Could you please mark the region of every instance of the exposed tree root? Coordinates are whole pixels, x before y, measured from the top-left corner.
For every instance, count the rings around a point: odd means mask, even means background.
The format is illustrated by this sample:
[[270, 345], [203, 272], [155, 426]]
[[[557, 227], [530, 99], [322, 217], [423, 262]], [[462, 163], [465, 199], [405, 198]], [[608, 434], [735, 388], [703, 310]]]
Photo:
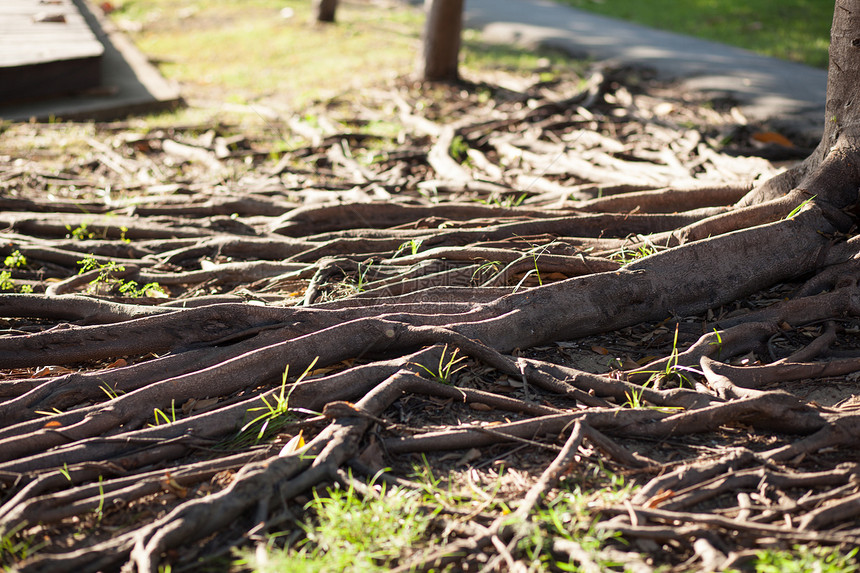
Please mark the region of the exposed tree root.
[[[158, 570], [160, 565], [214, 554], [211, 544], [246, 544], [282, 527], [299, 533], [304, 496], [334, 484], [353, 484], [369, 498], [379, 494], [343, 469], [361, 468], [403, 487], [420, 487], [404, 475], [420, 453], [456, 487], [504, 463], [505, 504], [519, 499], [512, 517], [479, 509], [444, 505], [436, 519], [447, 538], [390, 564], [394, 570], [431, 570], [455, 563], [464, 570], [517, 570], [525, 556], [521, 546], [548, 527], [538, 512], [598, 464], [642, 486], [614, 500], [596, 499], [587, 523], [570, 522], [547, 542], [545, 554], [600, 572], [610, 560], [638, 572], [662, 565], [714, 571], [737, 562], [750, 548], [813, 542], [845, 547], [860, 542], [857, 465], [840, 463], [859, 445], [855, 393], [823, 403], [798, 383], [821, 379], [855, 385], [860, 366], [854, 342], [860, 316], [856, 269], [860, 246], [852, 237], [859, 180], [853, 147], [840, 139], [791, 170], [751, 186], [752, 168], [774, 174], [768, 163], [718, 154], [700, 132], [642, 118], [643, 99], [601, 74], [572, 96], [546, 97], [538, 83], [483, 109], [472, 95], [472, 112], [454, 125], [416, 114], [417, 96], [405, 90], [393, 100], [410, 126], [409, 144], [372, 163], [355, 159], [371, 137], [297, 124], [310, 141], [269, 167], [266, 153], [257, 153], [256, 188], [240, 195], [198, 186], [195, 193], [108, 208], [92, 200], [50, 202], [45, 198], [2, 198], [5, 254], [12, 287], [29, 286], [34, 294], [0, 294], [4, 333], [0, 340], [0, 534], [11, 540], [38, 533], [52, 542], [45, 549], [14, 564], [22, 571]], [[202, 176], [244, 162], [190, 137], [156, 146]], [[592, 527], [621, 534], [631, 545], [588, 546], [582, 534]], [[132, 157], [95, 145], [120, 171], [135, 173]], [[538, 479], [516, 477], [524, 466], [541, 467]], [[93, 532], [92, 539], [76, 540], [78, 530]], [[297, 161], [317, 162], [301, 173]]]

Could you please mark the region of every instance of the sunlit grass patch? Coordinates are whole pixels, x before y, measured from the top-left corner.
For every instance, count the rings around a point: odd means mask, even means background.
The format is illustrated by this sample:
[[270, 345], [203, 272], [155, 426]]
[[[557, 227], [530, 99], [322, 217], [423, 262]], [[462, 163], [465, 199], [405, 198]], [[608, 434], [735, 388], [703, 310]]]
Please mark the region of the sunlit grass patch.
[[619, 2], [591, 0], [560, 0], [560, 2], [592, 12], [635, 22], [652, 27], [676, 32], [720, 42], [754, 51], [766, 55], [799, 62], [818, 67], [827, 67], [829, 36], [834, 3], [830, 0], [791, 0], [778, 2], [769, 0], [695, 0], [680, 3], [675, 0], [640, 0], [633, 2]]
[[276, 547], [283, 537], [272, 536], [268, 547], [262, 547], [256, 551], [240, 552], [241, 563], [260, 573], [279, 572], [341, 571], [345, 572], [386, 571], [400, 558], [413, 553], [426, 536], [425, 532], [433, 517], [434, 511], [426, 506], [419, 492], [396, 488], [379, 487], [373, 498], [367, 499], [352, 488], [330, 488], [325, 495], [314, 493], [313, 499], [305, 507], [309, 514], [302, 526], [306, 537], [297, 543]]
[[128, 0], [114, 16], [116, 21], [131, 20], [138, 29], [132, 36], [138, 47], [157, 64], [165, 76], [180, 83], [184, 93], [192, 97], [229, 96], [233, 103], [245, 103], [263, 96], [274, 97], [298, 106], [324, 94], [335, 94], [409, 72], [413, 63], [418, 45], [423, 17], [420, 10], [412, 6], [382, 7], [368, 3], [341, 3], [336, 25], [316, 25], [311, 22], [310, 3], [297, 0], [206, 0], [202, 1]]

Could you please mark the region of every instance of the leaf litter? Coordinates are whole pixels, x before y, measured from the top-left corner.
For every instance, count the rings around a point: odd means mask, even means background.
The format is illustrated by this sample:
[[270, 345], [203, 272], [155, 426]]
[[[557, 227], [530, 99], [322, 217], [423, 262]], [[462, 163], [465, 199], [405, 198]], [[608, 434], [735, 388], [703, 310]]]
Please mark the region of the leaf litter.
[[[193, 125], [158, 124], [157, 120], [88, 124], [6, 124], [1, 145], [2, 254], [23, 253], [28, 264], [10, 269], [5, 308], [0, 342], [140, 320], [200, 307], [192, 335], [123, 331], [128, 343], [59, 353], [5, 353], [0, 392], [7, 407], [2, 439], [26, 441], [0, 463], [2, 539], [33, 539], [35, 558], [4, 552], [2, 564], [30, 571], [114, 567], [131, 558], [140, 568], [162, 561], [177, 569], [226, 568], [224, 547], [247, 546], [282, 527], [297, 527], [308, 489], [285, 481], [281, 511], [258, 499], [235, 521], [198, 538], [150, 546], [159, 526], [194, 499], [200, 508], [248, 478], [260, 461], [279, 457], [291, 464], [316, 438], [365, 425], [347, 459], [352, 473], [322, 472], [310, 486], [354, 485], [387, 466], [381, 479], [416, 489], [422, 467], [454, 496], [433, 519], [446, 534], [397, 558], [393, 566], [465, 570], [555, 567], [555, 562], [633, 570], [726, 568], [747, 564], [757, 550], [815, 542], [848, 549], [860, 539], [854, 502], [857, 466], [852, 452], [836, 447], [797, 449], [795, 437], [752, 424], [757, 407], [686, 432], [660, 433], [670, 416], [701, 408], [676, 396], [716, 396], [717, 381], [702, 374], [687, 382], [672, 369], [649, 366], [662, 356], [680, 356], [704, 336], [784, 299], [790, 284], [697, 317], [678, 317], [577, 340], [516, 350], [505, 357], [452, 339], [467, 361], [446, 370], [445, 348], [433, 345], [407, 357], [333, 354], [306, 380], [291, 380], [290, 412], [255, 437], [232, 430], [284, 390], [279, 381], [252, 371], [228, 371], [248, 378], [221, 390], [207, 383], [185, 395], [161, 395], [137, 400], [134, 393], [156, 382], [217, 365], [276, 340], [290, 308], [359, 309], [390, 297], [429, 303], [425, 293], [472, 287], [475, 303], [575, 276], [621, 268], [616, 255], [647, 256], [648, 237], [686, 223], [691, 205], [711, 214], [749, 190], [751, 173], [766, 179], [799, 157], [794, 145], [749, 122], [725, 101], [712, 105], [632, 70], [599, 68], [582, 77], [560, 71], [550, 80], [502, 75], [428, 88], [401, 79], [382, 90], [321, 101], [298, 118], [266, 114], [266, 122], [248, 122], [239, 115]], [[786, 325], [747, 350], [719, 340], [719, 360], [746, 367], [779, 361], [824, 335], [823, 325]], [[812, 391], [808, 379], [773, 380], [764, 388], [788, 391], [825, 412], [855, 404], [860, 387], [851, 373], [828, 378]], [[361, 397], [361, 380], [382, 380], [396, 372], [407, 391], [376, 414], [345, 400]], [[534, 512], [573, 491], [586, 492], [588, 511], [554, 530]], [[857, 319], [833, 318], [834, 340], [819, 356], [853, 356]], [[261, 318], [234, 326], [204, 314], [209, 307], [238, 303], [259, 308]], [[524, 533], [503, 523], [511, 507], [525, 520], [548, 532], [550, 550], [537, 555]], [[95, 291], [79, 278], [81, 260], [125, 266]], [[555, 221], [592, 213], [611, 214], [575, 237]], [[121, 281], [160, 285], [167, 298], [126, 296]], [[673, 197], [677, 208], [631, 208], [669, 189], [690, 191]], [[612, 534], [598, 547], [585, 542], [593, 527]], [[108, 395], [93, 382], [111, 370]], [[113, 423], [102, 413], [130, 409]], [[25, 287], [36, 303], [21, 303]], [[132, 446], [114, 447], [111, 435]]]

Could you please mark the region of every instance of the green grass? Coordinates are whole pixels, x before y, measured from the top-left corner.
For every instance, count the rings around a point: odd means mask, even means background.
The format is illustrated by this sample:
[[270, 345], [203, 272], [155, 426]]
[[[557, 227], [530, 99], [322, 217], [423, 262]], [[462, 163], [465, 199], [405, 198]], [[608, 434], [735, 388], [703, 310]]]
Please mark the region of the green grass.
[[290, 395], [295, 386], [309, 375], [317, 361], [319, 357], [315, 357], [309, 365], [290, 388], [288, 393], [287, 386], [289, 374], [289, 365], [286, 366], [282, 376], [282, 381], [278, 393], [272, 395], [272, 403], [264, 395], [260, 397], [265, 406], [252, 408], [246, 412], [250, 415], [254, 412], [263, 412], [258, 414], [241, 428], [238, 437], [243, 440], [249, 436], [249, 430], [254, 430], [250, 434], [257, 433], [253, 443], [261, 442], [267, 433], [267, 429], [271, 433], [278, 430], [280, 426], [295, 419], [296, 412], [308, 413], [302, 409], [292, 410], [289, 405]]
[[0, 570], [6, 572], [14, 571], [13, 567], [18, 562], [36, 553], [44, 546], [44, 542], [36, 543], [36, 535], [25, 535], [21, 532], [26, 528], [26, 524], [21, 523], [2, 535], [0, 538]]
[[656, 253], [657, 249], [650, 243], [647, 242], [635, 249], [630, 249], [623, 247], [618, 251], [609, 256], [610, 258], [622, 264], [627, 264], [638, 260]]
[[556, 491], [555, 495], [548, 499], [532, 513], [530, 533], [520, 541], [519, 548], [532, 563], [542, 565], [536, 570], [545, 571], [579, 571], [574, 562], [559, 561], [551, 552], [552, 540], [557, 539], [575, 541], [596, 562], [607, 572], [620, 564], [608, 561], [599, 551], [612, 543], [621, 543], [619, 533], [596, 527], [597, 516], [593, 507], [619, 503], [631, 494], [633, 486], [625, 481], [623, 477], [595, 467], [592, 475], [599, 478], [604, 486], [595, 488], [583, 487], [572, 480], [565, 480]]
[[832, 21], [834, 2], [829, 0], [689, 0], [681, 2], [674, 0], [646, 0], [626, 1], [600, 0], [557, 0], [558, 2], [596, 13], [639, 23], [649, 26], [725, 43], [767, 55], [823, 68], [827, 67], [830, 26]]
[[[380, 8], [343, 3], [338, 9], [338, 24], [317, 26], [311, 23], [310, 2], [296, 0], [127, 0], [113, 16], [115, 21], [131, 20], [142, 28], [132, 36], [138, 47], [157, 63], [165, 76], [178, 82], [191, 97], [222, 97], [226, 89], [229, 103], [246, 103], [263, 95], [276, 96], [298, 107], [311, 99], [364, 85], [408, 70], [413, 65], [420, 28], [421, 12], [415, 8], [386, 9], [386, 18], [380, 18]], [[293, 9], [293, 17], [285, 18], [280, 15], [283, 8]]]
[[90, 290], [99, 293], [105, 290], [110, 291], [116, 289], [121, 296], [136, 298], [148, 296], [167, 296], [163, 288], [157, 283], [153, 282], [140, 286], [136, 281], [117, 278], [113, 276], [114, 273], [124, 271], [125, 267], [112, 261], [101, 265], [95, 258], [89, 256], [78, 262], [81, 267], [78, 274], [81, 274], [98, 269], [98, 276], [90, 282]]
[[846, 553], [842, 553], [836, 549], [827, 547], [810, 548], [802, 546], [798, 546], [790, 551], [773, 550], [757, 551], [754, 563], [756, 573], [805, 573], [809, 572], [824, 573], [854, 573], [860, 570], [857, 560], [858, 549], [854, 549]]
[[306, 518], [303, 527], [307, 538], [295, 544], [277, 548], [279, 537], [272, 537], [266, 551], [240, 551], [240, 563], [259, 573], [290, 571], [296, 572], [341, 571], [345, 572], [386, 571], [402, 557], [413, 553], [417, 545], [425, 543], [425, 531], [433, 518], [418, 492], [396, 488], [389, 489], [381, 488], [375, 498], [367, 499], [350, 487], [346, 489], [329, 489], [325, 497], [314, 492], [313, 500], [306, 505], [305, 510], [315, 518]]
[[[214, 107], [219, 121], [244, 124], [267, 123], [266, 118], [236, 111], [236, 106], [270, 106], [277, 110], [302, 110], [315, 103], [350, 94], [360, 98], [362, 91], [386, 86], [395, 78], [406, 78], [414, 71], [425, 16], [420, 6], [340, 2], [335, 25], [317, 25], [312, 22], [310, 2], [303, 0], [125, 0], [111, 17], [119, 26], [129, 29], [133, 41], [168, 79], [177, 83], [191, 107], [150, 117], [150, 123], [210, 123]], [[570, 69], [573, 63], [561, 53], [483, 44], [479, 31], [465, 30], [461, 55], [464, 69], [534, 73], [537, 69]], [[400, 124], [370, 126], [366, 129], [385, 135], [400, 132]], [[293, 10], [293, 16], [284, 19], [280, 14], [284, 7]]]
[[449, 355], [447, 344], [441, 356], [437, 367], [435, 371], [421, 364], [414, 364], [422, 369], [434, 380], [443, 384], [452, 384], [451, 377], [467, 366], [460, 363], [466, 359], [462, 356], [457, 357], [458, 351], [456, 347]]
[[[436, 477], [425, 457], [423, 463], [415, 465], [412, 477], [418, 489], [390, 488], [368, 485], [375, 493], [371, 496], [361, 495], [352, 488], [329, 488], [324, 496], [314, 492], [312, 501], [305, 505], [301, 530], [272, 535], [266, 544], [256, 548], [239, 550], [236, 564], [260, 573], [283, 571], [311, 572], [334, 571], [383, 571], [417, 558], [441, 541], [431, 535], [436, 517], [452, 517], [448, 513], [473, 516], [490, 513], [513, 516], [502, 494], [504, 470], [500, 470], [495, 480], [478, 487], [452, 471], [446, 479]], [[613, 505], [628, 497], [635, 488], [619, 476], [594, 465], [589, 475], [567, 481], [532, 512], [525, 523], [515, 524], [518, 531], [517, 558], [532, 564], [530, 571], [575, 571], [575, 564], [560, 560], [551, 550], [554, 538], [575, 541], [603, 567], [616, 566], [599, 553], [607, 544], [620, 542], [618, 534], [596, 526], [595, 506]]]

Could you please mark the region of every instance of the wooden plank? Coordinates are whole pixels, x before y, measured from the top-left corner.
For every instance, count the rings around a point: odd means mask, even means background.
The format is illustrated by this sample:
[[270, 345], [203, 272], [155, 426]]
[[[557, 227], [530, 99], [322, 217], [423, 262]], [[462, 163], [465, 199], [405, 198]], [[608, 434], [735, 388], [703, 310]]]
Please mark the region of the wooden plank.
[[100, 85], [101, 76], [100, 63], [105, 50], [72, 0], [1, 0], [0, 5], [0, 101], [21, 101], [89, 89]]
[[[54, 117], [69, 120], [91, 120], [106, 121], [124, 118], [131, 114], [145, 113], [174, 108], [183, 104], [177, 85], [163, 79], [159, 72], [121, 31], [95, 7], [90, 0], [72, 0], [95, 35], [104, 46], [105, 51], [101, 59], [102, 82], [98, 89], [80, 93], [37, 99], [29, 99], [6, 103], [0, 102], [0, 118], [13, 121], [47, 121]], [[1, 6], [8, 0], [0, 0]]]

